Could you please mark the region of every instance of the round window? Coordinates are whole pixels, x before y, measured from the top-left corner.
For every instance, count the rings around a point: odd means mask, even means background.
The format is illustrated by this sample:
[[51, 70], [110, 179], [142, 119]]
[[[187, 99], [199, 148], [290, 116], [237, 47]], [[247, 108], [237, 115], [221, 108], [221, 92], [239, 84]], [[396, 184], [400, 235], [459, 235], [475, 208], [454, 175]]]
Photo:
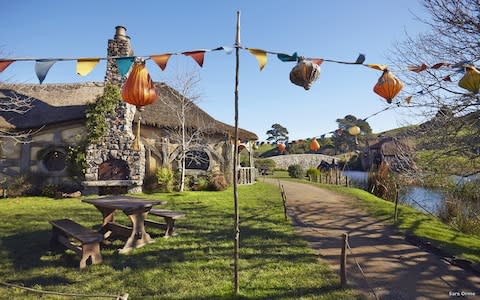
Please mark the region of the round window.
[[66, 159], [66, 155], [67, 154], [62, 151], [58, 150], [51, 150], [45, 155], [43, 159], [43, 163], [46, 169], [51, 172], [55, 172], [62, 171], [66, 168], [66, 164], [65, 159]]

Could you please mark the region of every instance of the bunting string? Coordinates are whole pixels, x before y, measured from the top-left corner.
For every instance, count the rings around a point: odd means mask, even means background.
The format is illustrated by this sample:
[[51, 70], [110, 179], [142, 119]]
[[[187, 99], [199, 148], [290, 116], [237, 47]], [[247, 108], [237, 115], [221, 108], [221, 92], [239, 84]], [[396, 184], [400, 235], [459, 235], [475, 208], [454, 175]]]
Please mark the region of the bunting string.
[[[223, 51], [227, 54], [231, 54], [234, 49], [238, 48], [247, 51], [256, 58], [261, 72], [264, 69], [268, 61], [268, 55], [275, 55], [281, 62], [297, 62], [302, 59], [310, 61], [318, 65], [325, 63], [333, 63], [351, 65], [358, 65], [385, 72], [388, 71], [396, 73], [405, 72], [411, 72], [420, 73], [429, 70], [452, 70], [451, 74], [442, 77], [441, 81], [452, 82], [452, 77], [459, 73], [465, 73], [465, 76], [460, 81], [459, 86], [474, 93], [480, 93], [480, 73], [470, 61], [464, 61], [457, 63], [440, 62], [430, 65], [423, 63], [416, 65], [408, 65], [405, 69], [395, 70], [391, 70], [386, 64], [379, 64], [365, 63], [366, 58], [365, 54], [359, 54], [355, 60], [351, 61], [346, 61], [317, 57], [306, 57], [300, 56], [296, 51], [292, 54], [288, 54], [281, 52], [245, 47], [238, 45], [224, 46], [208, 49], [199, 49], [187, 51], [167, 53], [155, 54], [144, 56], [118, 56], [83, 58], [70, 57], [56, 58], [0, 58], [0, 74], [16, 61], [35, 61], [35, 72], [40, 83], [44, 81], [51, 68], [56, 62], [63, 61], [77, 61], [76, 73], [81, 76], [87, 76], [98, 64], [102, 60], [114, 59], [121, 75], [126, 76], [136, 58], [140, 58], [144, 60], [152, 60], [163, 72], [166, 68], [169, 60], [173, 55], [178, 55], [189, 56], [201, 67], [203, 67], [206, 53], [214, 51]], [[404, 99], [408, 105], [411, 101], [413, 95], [426, 95], [425, 88], [424, 89], [410, 95]], [[438, 83], [434, 83], [426, 88], [427, 90]], [[378, 81], [383, 80], [382, 77]], [[390, 102], [391, 99], [386, 99]]]

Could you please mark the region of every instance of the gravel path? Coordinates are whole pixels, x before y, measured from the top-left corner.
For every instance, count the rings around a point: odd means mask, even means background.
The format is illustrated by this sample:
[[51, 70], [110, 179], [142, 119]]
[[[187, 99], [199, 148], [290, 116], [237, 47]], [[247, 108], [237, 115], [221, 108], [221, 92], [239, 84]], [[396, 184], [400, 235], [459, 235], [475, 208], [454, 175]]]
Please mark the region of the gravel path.
[[[348, 283], [371, 299], [375, 299], [369, 285], [380, 299], [480, 299], [480, 278], [462, 269], [447, 263], [437, 256], [427, 252], [409, 243], [390, 226], [374, 219], [360, 209], [353, 207], [352, 198], [310, 185], [286, 181], [281, 181], [288, 199], [288, 213], [298, 233], [306, 239], [322, 260], [329, 264], [335, 271], [339, 271], [339, 261], [342, 233], [349, 232], [349, 243], [353, 250], [353, 256], [349, 252], [348, 263]], [[355, 264], [355, 259], [363, 269], [368, 280], [368, 285]], [[269, 183], [278, 184], [277, 180], [267, 179]]]

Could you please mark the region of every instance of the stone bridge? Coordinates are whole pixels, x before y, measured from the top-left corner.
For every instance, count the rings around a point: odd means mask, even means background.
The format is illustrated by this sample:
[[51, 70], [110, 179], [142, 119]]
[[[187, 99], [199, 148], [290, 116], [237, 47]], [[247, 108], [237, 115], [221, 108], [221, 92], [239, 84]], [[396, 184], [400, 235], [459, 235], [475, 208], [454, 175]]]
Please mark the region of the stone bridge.
[[332, 156], [325, 155], [321, 154], [292, 154], [288, 155], [283, 155], [268, 157], [268, 159], [274, 160], [276, 164], [276, 168], [283, 169], [288, 169], [288, 166], [297, 164], [302, 166], [306, 170], [312, 167], [317, 167], [320, 163], [323, 160], [330, 163], [334, 160], [338, 163], [338, 159]]

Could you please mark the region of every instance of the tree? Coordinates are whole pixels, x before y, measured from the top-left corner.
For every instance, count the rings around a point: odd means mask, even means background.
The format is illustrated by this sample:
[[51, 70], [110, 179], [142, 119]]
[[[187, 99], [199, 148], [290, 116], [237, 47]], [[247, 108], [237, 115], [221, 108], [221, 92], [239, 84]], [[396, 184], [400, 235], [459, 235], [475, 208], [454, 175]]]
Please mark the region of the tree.
[[[34, 98], [27, 96], [29, 93], [29, 86], [0, 81], [0, 116], [3, 116], [13, 114], [23, 114], [29, 111], [33, 106]], [[15, 143], [20, 142], [24, 143], [28, 142], [30, 136], [39, 130], [33, 130], [21, 131], [5, 126], [0, 121], [0, 139], [9, 139], [14, 141]], [[8, 120], [8, 117], [4, 118]], [[4, 143], [0, 143], [1, 146]]]
[[[180, 183], [179, 190], [184, 192], [185, 184], [186, 163], [187, 157], [190, 162], [204, 163], [205, 157], [198, 154], [203, 152], [189, 150], [201, 150], [206, 144], [204, 136], [207, 126], [203, 120], [196, 114], [190, 113], [198, 101], [200, 96], [196, 91], [200, 78], [197, 73], [184, 71], [185, 72], [178, 72], [170, 83], [170, 87], [166, 88], [167, 93], [166, 97], [159, 97], [159, 101], [168, 107], [175, 118], [178, 125], [170, 127], [169, 132], [170, 141], [179, 144], [180, 150], [176, 158], [179, 162], [180, 168]], [[170, 98], [174, 101], [169, 101]]]
[[470, 165], [466, 167], [473, 173], [480, 172], [480, 117], [480, 99], [478, 95], [458, 87], [458, 81], [463, 75], [463, 66], [479, 64], [480, 56], [480, 49], [477, 44], [480, 39], [480, 2], [476, 0], [423, 0], [423, 6], [431, 18], [419, 20], [428, 25], [429, 31], [413, 37], [409, 37], [396, 45], [390, 59], [393, 63], [399, 65], [420, 66], [424, 63], [428, 66], [441, 66], [437, 68], [429, 68], [420, 72], [405, 72], [399, 75], [408, 88], [407, 95], [414, 95], [412, 99], [411, 112], [426, 117], [427, 121], [415, 133], [420, 136], [425, 136], [425, 143], [419, 147], [436, 149], [436, 157], [441, 159], [453, 155], [458, 155], [466, 158]]
[[277, 123], [272, 125], [272, 129], [268, 130], [266, 133], [268, 136], [267, 140], [269, 141], [273, 141], [276, 143], [283, 143], [287, 141], [288, 141], [288, 130], [280, 124]]
[[350, 127], [357, 126], [360, 128], [361, 132], [358, 138], [361, 140], [373, 132], [368, 122], [362, 119], [358, 119], [352, 115], [347, 115], [343, 118], [340, 118], [335, 121], [338, 123], [338, 129], [333, 133], [332, 140], [334, 145], [337, 151], [344, 152], [355, 149], [357, 145], [356, 144], [356, 139], [347, 133]]

